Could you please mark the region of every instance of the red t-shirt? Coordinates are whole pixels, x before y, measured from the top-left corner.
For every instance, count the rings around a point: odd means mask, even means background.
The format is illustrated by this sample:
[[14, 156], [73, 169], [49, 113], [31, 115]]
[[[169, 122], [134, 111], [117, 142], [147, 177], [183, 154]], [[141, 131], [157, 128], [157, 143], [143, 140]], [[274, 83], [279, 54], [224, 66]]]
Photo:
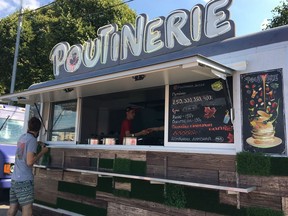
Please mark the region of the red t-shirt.
[[123, 139], [126, 135], [126, 131], [130, 131], [131, 134], [132, 121], [127, 119], [126, 119], [122, 121], [121, 127], [120, 138], [119, 143], [122, 144], [123, 144]]

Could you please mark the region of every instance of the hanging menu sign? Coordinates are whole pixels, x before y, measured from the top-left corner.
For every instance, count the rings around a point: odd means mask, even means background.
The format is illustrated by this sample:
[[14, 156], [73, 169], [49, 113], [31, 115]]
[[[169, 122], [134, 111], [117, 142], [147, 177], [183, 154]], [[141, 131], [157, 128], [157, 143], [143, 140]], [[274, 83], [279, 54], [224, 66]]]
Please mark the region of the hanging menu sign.
[[229, 100], [225, 81], [216, 79], [202, 81], [182, 84], [172, 85], [170, 86], [169, 101], [169, 131], [168, 142], [192, 142], [215, 143], [234, 143], [233, 126], [230, 119], [230, 108], [228, 104]]

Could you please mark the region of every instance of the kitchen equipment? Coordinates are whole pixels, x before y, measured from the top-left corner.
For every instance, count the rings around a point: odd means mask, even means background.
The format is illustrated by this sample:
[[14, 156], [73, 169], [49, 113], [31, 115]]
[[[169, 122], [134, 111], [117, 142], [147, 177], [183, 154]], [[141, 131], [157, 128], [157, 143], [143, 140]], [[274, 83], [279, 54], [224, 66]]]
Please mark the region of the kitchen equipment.
[[115, 145], [116, 141], [115, 138], [103, 138], [103, 144], [106, 145]]
[[137, 137], [124, 137], [123, 140], [123, 145], [137, 145]]
[[88, 144], [95, 145], [99, 144], [99, 139], [97, 138], [89, 138], [88, 140]]

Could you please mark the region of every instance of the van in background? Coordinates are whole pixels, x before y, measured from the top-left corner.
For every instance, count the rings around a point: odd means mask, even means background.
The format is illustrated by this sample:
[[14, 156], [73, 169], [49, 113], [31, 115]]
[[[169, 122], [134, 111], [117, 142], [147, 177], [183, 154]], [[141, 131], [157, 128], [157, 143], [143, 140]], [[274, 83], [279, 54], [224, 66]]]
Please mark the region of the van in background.
[[14, 106], [0, 104], [0, 189], [9, 189], [11, 185], [11, 174], [13, 173], [14, 167], [15, 157], [15, 153], [17, 145], [18, 138], [24, 133], [25, 108]]

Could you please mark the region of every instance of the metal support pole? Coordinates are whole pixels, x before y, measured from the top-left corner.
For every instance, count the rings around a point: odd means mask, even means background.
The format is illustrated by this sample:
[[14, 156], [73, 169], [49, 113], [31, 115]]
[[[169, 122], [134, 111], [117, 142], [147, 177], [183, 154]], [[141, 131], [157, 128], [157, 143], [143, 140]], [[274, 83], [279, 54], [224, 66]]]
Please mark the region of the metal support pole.
[[12, 75], [11, 82], [10, 93], [14, 93], [15, 84], [16, 76], [17, 67], [18, 57], [19, 48], [20, 36], [22, 28], [23, 12], [23, 0], [21, 0], [20, 7], [20, 12], [18, 22], [17, 34], [15, 48], [14, 59]]

